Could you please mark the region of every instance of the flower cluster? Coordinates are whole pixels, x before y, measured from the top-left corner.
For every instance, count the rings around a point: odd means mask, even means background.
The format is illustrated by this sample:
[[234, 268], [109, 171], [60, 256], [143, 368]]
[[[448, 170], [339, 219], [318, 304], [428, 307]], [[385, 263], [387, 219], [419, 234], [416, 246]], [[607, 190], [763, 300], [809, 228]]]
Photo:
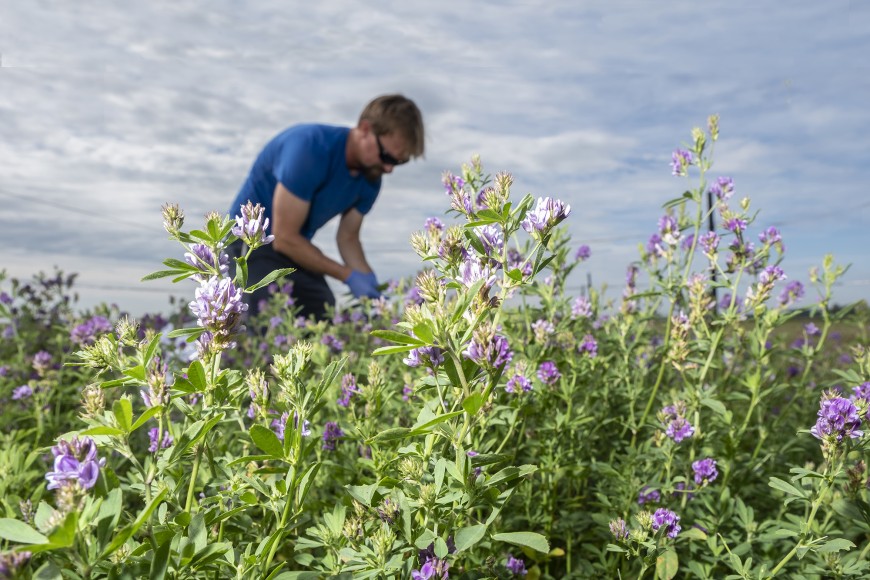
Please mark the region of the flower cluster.
[[344, 433], [336, 422], [329, 421], [325, 425], [322, 437], [323, 442], [322, 449], [328, 451], [335, 451], [337, 443], [344, 435]]
[[269, 228], [269, 219], [265, 217], [265, 209], [259, 204], [253, 205], [250, 201], [240, 207], [241, 215], [235, 216], [236, 224], [232, 229], [232, 234], [239, 238], [252, 249], [271, 243], [274, 239], [274, 235], [266, 235]]
[[685, 417], [686, 411], [685, 403], [678, 401], [672, 405], [666, 406], [659, 412], [658, 417], [665, 430], [665, 434], [677, 443], [679, 443], [685, 439], [693, 436], [695, 432], [694, 428]]
[[103, 316], [96, 315], [81, 324], [74, 327], [70, 334], [70, 339], [74, 344], [88, 345], [93, 344], [99, 334], [110, 332], [112, 329], [112, 324]]
[[856, 439], [862, 437], [861, 420], [857, 408], [853, 402], [832, 392], [828, 392], [823, 395], [820, 405], [817, 422], [811, 429], [811, 435], [823, 441], [823, 448], [830, 449], [834, 448], [846, 438]]
[[659, 508], [654, 513], [652, 517], [652, 528], [655, 532], [663, 528], [668, 538], [675, 538], [681, 530], [681, 526], [679, 525], [680, 517], [672, 511], [665, 508]]
[[559, 200], [548, 197], [541, 198], [539, 197], [534, 208], [530, 210], [521, 224], [524, 230], [533, 236], [539, 235], [544, 236], [555, 226], [569, 216], [570, 212], [570, 205], [565, 204]]
[[551, 386], [555, 385], [562, 376], [555, 363], [551, 361], [543, 361], [540, 365], [537, 371], [537, 376], [540, 381], [546, 385]]
[[48, 472], [45, 477], [48, 482], [47, 489], [58, 489], [65, 486], [77, 483], [82, 489], [90, 489], [95, 485], [99, 477], [101, 467], [105, 465], [105, 458], [97, 459], [97, 445], [91, 437], [73, 437], [70, 441], [62, 440], [50, 450], [54, 456], [53, 471]]
[[236, 287], [230, 278], [212, 277], [195, 290], [195, 300], [189, 304], [190, 311], [197, 317], [197, 324], [211, 334], [212, 340], [216, 347], [221, 349], [232, 344], [232, 338], [245, 329], [242, 320], [243, 313], [247, 311], [248, 305], [244, 303], [242, 291]]
[[706, 458], [692, 463], [694, 475], [694, 480], [697, 485], [700, 485], [714, 481], [718, 477], [717, 462], [711, 458]]

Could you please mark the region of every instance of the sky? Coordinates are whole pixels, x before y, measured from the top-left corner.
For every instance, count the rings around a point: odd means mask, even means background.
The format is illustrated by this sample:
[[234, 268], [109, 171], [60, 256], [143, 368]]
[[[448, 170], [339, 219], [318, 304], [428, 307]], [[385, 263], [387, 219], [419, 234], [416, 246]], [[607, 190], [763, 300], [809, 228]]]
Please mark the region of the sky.
[[[430, 215], [443, 218], [449, 206], [440, 178], [479, 154], [487, 173], [511, 172], [515, 200], [527, 193], [558, 198], [572, 206], [567, 226], [574, 246], [589, 244], [593, 256], [577, 270], [576, 293], [587, 279], [619, 296], [627, 267], [657, 226], [663, 204], [698, 182], [671, 176], [671, 152], [690, 143], [692, 127], [704, 127], [709, 114], [719, 114], [721, 130], [711, 175], [733, 177], [736, 198], [749, 197], [758, 216], [751, 236], [772, 224], [781, 230], [787, 251], [782, 266], [789, 278], [808, 283], [808, 272], [828, 254], [850, 269], [834, 289], [834, 301], [843, 304], [870, 297], [870, 198], [865, 181], [870, 158], [870, 2], [863, 0], [730, 0], [646, 2], [622, 0], [478, 1], [186, 0], [136, 2], [34, 0], [2, 3], [0, 14], [0, 270], [20, 279], [58, 267], [77, 276], [81, 308], [111, 302], [135, 314], [168, 310], [170, 295], [191, 299], [195, 283], [139, 282], [166, 258], [181, 258], [184, 250], [162, 229], [161, 205], [178, 202], [193, 227], [210, 211], [226, 212], [261, 147], [284, 127], [304, 121], [353, 126], [364, 104], [377, 95], [399, 92], [413, 99], [423, 112], [427, 132], [425, 157], [386, 175], [378, 202], [363, 224], [362, 237], [368, 258], [381, 280], [413, 275], [422, 265], [408, 241]], [[336, 258], [334, 221], [313, 238], [322, 251]]]

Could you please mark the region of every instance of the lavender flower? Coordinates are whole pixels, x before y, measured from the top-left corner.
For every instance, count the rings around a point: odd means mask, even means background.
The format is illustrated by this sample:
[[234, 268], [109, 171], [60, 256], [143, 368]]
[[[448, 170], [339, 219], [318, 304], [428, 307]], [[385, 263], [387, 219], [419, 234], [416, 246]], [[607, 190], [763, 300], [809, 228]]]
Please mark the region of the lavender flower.
[[494, 284], [496, 277], [488, 266], [481, 264], [477, 259], [469, 258], [461, 264], [460, 269], [461, 283], [466, 287], [470, 287], [480, 280], [485, 280], [483, 288], [488, 289]]
[[96, 315], [79, 325], [73, 328], [70, 334], [70, 340], [74, 343], [84, 345], [89, 345], [95, 342], [98, 334], [112, 331], [112, 325], [105, 317]]
[[154, 427], [149, 430], [149, 439], [150, 443], [148, 449], [150, 453], [156, 453], [159, 448], [164, 449], [169, 447], [174, 443], [174, 439], [170, 434], [168, 430], [164, 432], [162, 440], [158, 441], [159, 433], [158, 428]]
[[488, 225], [476, 228], [475, 233], [483, 246], [484, 252], [488, 258], [497, 258], [500, 256], [504, 246], [504, 233], [500, 225], [494, 224], [488, 224]]
[[[282, 414], [279, 419], [276, 419], [271, 422], [271, 426], [279, 440], [284, 441], [286, 426], [289, 419], [289, 413], [285, 411]], [[311, 435], [310, 420], [305, 420], [302, 427], [301, 434], [303, 437], [307, 437]], [[298, 428], [298, 414], [294, 412], [294, 428]]]
[[551, 361], [545, 361], [540, 364], [536, 375], [543, 384], [551, 386], [556, 384], [562, 376], [555, 363]]
[[344, 347], [344, 343], [338, 338], [331, 334], [324, 334], [320, 342], [325, 345], [329, 348], [331, 352], [335, 354], [339, 354], [343, 351]]
[[517, 372], [506, 382], [505, 391], [509, 393], [518, 392], [516, 391], [528, 392], [532, 390], [532, 384], [530, 380], [522, 374]]
[[30, 559], [33, 554], [29, 551], [13, 551], [0, 553], [0, 579], [6, 580], [7, 579], [21, 578], [25, 577], [23, 571], [20, 576], [18, 571], [21, 571]]
[[52, 361], [52, 355], [45, 351], [39, 351], [33, 356], [32, 363], [32, 367], [41, 375], [50, 368]]
[[214, 276], [226, 276], [229, 268], [229, 256], [225, 253], [221, 252], [219, 257], [215, 255], [212, 249], [207, 245], [200, 243], [196, 243], [190, 246], [191, 251], [184, 254], [185, 261], [192, 266], [198, 269], [200, 273], [193, 276], [196, 281], [203, 282]]
[[443, 560], [433, 556], [425, 560], [425, 561], [419, 570], [412, 570], [411, 575], [412, 580], [440, 580], [449, 578], [448, 572], [449, 564], [446, 559]]
[[213, 340], [220, 337], [219, 346], [226, 346], [233, 336], [244, 330], [242, 323], [242, 316], [249, 306], [243, 302], [242, 291], [235, 286], [230, 278], [223, 278], [213, 277], [202, 284], [195, 292], [195, 300], [190, 303], [189, 307], [193, 315], [197, 317], [199, 326], [204, 328], [214, 336]]
[[713, 482], [718, 477], [717, 462], [711, 458], [706, 458], [692, 463], [692, 467], [694, 472], [694, 480], [697, 485], [701, 485], [706, 482], [706, 483]]
[[715, 183], [710, 188], [711, 193], [716, 196], [718, 200], [725, 202], [733, 195], [734, 186], [733, 185], [733, 180], [729, 177], [719, 177]]
[[580, 262], [584, 261], [590, 258], [591, 252], [589, 245], [581, 245], [578, 249], [575, 255], [575, 261]]
[[689, 151], [681, 149], [678, 149], [673, 152], [671, 165], [672, 171], [672, 175], [679, 176], [686, 176], [688, 167], [694, 163], [693, 154]]
[[661, 495], [659, 491], [655, 489], [649, 488], [648, 486], [644, 486], [638, 493], [638, 498], [637, 502], [639, 505], [643, 505], [647, 503], [658, 503], [661, 499]]
[[833, 396], [833, 393], [826, 393], [821, 400], [817, 423], [810, 429], [813, 436], [832, 445], [839, 443], [846, 437], [854, 439], [862, 436], [864, 432], [859, 429], [861, 425], [861, 420], [855, 405], [852, 401], [838, 396]]
[[0, 303], [4, 304], [5, 305], [11, 305], [13, 301], [12, 297], [6, 292], [4, 292], [6, 291], [0, 292]]
[[685, 417], [686, 409], [684, 403], [678, 402], [671, 406], [665, 406], [659, 414], [659, 419], [665, 428], [666, 435], [678, 443], [685, 439], [694, 435], [694, 428]]
[[677, 221], [672, 215], [665, 215], [660, 218], [659, 223], [659, 231], [662, 241], [671, 246], [677, 246], [681, 237], [681, 232]]
[[629, 531], [626, 523], [624, 519], [620, 518], [612, 521], [609, 524], [610, 531], [611, 533], [617, 541], [623, 541], [629, 537]]
[[590, 300], [584, 296], [578, 296], [572, 304], [572, 318], [589, 318], [592, 314], [592, 304]]
[[748, 224], [748, 223], [745, 219], [737, 218], [732, 218], [727, 220], [726, 220], [724, 225], [727, 230], [735, 233], [739, 234], [745, 230]]
[[263, 245], [271, 243], [274, 239], [274, 235], [267, 235], [266, 233], [269, 228], [269, 219], [265, 217], [265, 208], [259, 204], [253, 205], [249, 200], [247, 204], [240, 206], [241, 215], [237, 215], [235, 219], [236, 223], [231, 232], [251, 248], [256, 248]]
[[789, 282], [780, 294], [779, 299], [780, 304], [784, 306], [789, 306], [804, 296], [805, 293], [803, 284], [799, 281], [795, 280], [796, 281]]
[[444, 357], [442, 349], [434, 346], [427, 346], [414, 349], [410, 351], [408, 356], [402, 361], [408, 366], [413, 368], [425, 364], [434, 367], [440, 366], [444, 361]]
[[508, 268], [512, 270], [522, 268], [521, 272], [524, 277], [530, 277], [533, 271], [533, 265], [525, 259], [519, 251], [511, 247], [508, 251], [507, 256]]
[[670, 510], [663, 508], [658, 508], [652, 517], [652, 527], [654, 531], [664, 528], [666, 535], [670, 538], [675, 538], [681, 530], [681, 526], [679, 525], [680, 517]]
[[531, 328], [535, 337], [535, 341], [539, 343], [546, 343], [551, 335], [555, 332], [555, 326], [548, 320], [544, 319], [540, 319], [532, 323]]
[[33, 395], [33, 391], [30, 386], [25, 384], [13, 389], [11, 400], [21, 400], [29, 398]]
[[514, 353], [511, 351], [506, 337], [496, 334], [490, 338], [484, 337], [474, 336], [464, 353], [465, 356], [479, 365], [494, 369], [498, 369], [510, 363]]
[[565, 219], [570, 213], [570, 206], [558, 200], [547, 197], [543, 198], [539, 197], [535, 207], [527, 213], [526, 217], [521, 224], [524, 230], [533, 235], [537, 234], [544, 235], [553, 227]]
[[508, 570], [509, 571], [516, 576], [525, 576], [527, 573], [523, 559], [514, 558], [513, 555], [508, 555], [507, 561], [505, 565]]
[[435, 217], [430, 217], [425, 220], [424, 225], [424, 229], [431, 233], [444, 231], [445, 225], [439, 218]]
[[322, 436], [323, 442], [322, 449], [328, 451], [335, 451], [337, 442], [340, 438], [344, 436], [344, 432], [340, 428], [336, 422], [329, 421], [325, 425], [324, 432]]
[[350, 401], [353, 395], [360, 392], [357, 386], [356, 380], [352, 374], [348, 373], [343, 376], [341, 386], [341, 396], [337, 401], [338, 405], [346, 408], [350, 406]]
[[578, 352], [581, 354], [585, 353], [589, 355], [590, 358], [595, 358], [597, 354], [598, 347], [597, 342], [592, 335], [588, 334], [584, 336], [582, 343], [578, 347]]
[[95, 485], [98, 479], [100, 470], [105, 464], [105, 458], [97, 459], [97, 447], [93, 439], [89, 437], [73, 437], [70, 441], [62, 440], [50, 450], [54, 456], [53, 471], [49, 471], [45, 477], [48, 482], [47, 489], [57, 489], [63, 486], [77, 482], [84, 489], [90, 489]]

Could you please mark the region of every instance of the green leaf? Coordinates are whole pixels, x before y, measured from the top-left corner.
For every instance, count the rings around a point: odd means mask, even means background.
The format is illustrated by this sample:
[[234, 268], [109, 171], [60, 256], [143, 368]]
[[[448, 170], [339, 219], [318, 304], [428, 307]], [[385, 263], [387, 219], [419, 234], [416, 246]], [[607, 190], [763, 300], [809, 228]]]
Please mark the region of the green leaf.
[[371, 507], [371, 502], [377, 488], [377, 484], [370, 484], [368, 485], [345, 485], [346, 488], [352, 497], [367, 507]]
[[829, 553], [838, 552], [844, 550], [849, 550], [856, 547], [854, 543], [848, 540], [841, 538], [831, 540], [819, 546], [815, 547], [815, 551], [819, 553]]
[[18, 520], [7, 518], [0, 518], [0, 538], [4, 539], [11, 542], [30, 544], [46, 544], [50, 541], [47, 537], [37, 531], [27, 524]]
[[165, 488], [156, 496], [151, 501], [140, 514], [136, 521], [120, 530], [111, 543], [98, 558], [102, 560], [113, 553], [123, 545], [150, 517], [153, 512], [163, 500], [165, 496], [169, 493], [169, 489]]
[[171, 276], [177, 275], [183, 273], [176, 270], [160, 270], [162, 271], [157, 271], [142, 277], [140, 281], [147, 281], [164, 278]]
[[394, 346], [380, 347], [374, 350], [372, 353], [373, 356], [378, 356], [408, 352], [412, 350], [418, 346], [412, 345], [405, 345], [403, 346]]
[[656, 563], [656, 569], [655, 576], [657, 580], [671, 580], [676, 576], [679, 566], [678, 556], [674, 550], [669, 549], [657, 556]]
[[261, 425], [253, 425], [249, 432], [252, 440], [257, 446], [260, 449], [272, 457], [280, 459], [283, 459], [284, 455], [283, 444], [272, 430]]
[[546, 537], [540, 534], [532, 532], [512, 532], [496, 534], [491, 539], [519, 546], [524, 546], [541, 553], [545, 554], [549, 552], [549, 545]]
[[303, 505], [305, 499], [317, 473], [318, 473], [321, 463], [317, 462], [310, 465], [298, 483], [296, 491], [296, 501], [297, 505]]
[[122, 398], [115, 401], [113, 405], [113, 413], [120, 428], [129, 433], [132, 423], [132, 405], [129, 399], [125, 398]]
[[167, 334], [167, 338], [173, 338], [186, 337], [190, 340], [194, 340], [200, 336], [201, 334], [205, 332], [205, 328], [199, 327], [193, 327], [191, 328], [186, 328], [176, 329], [172, 331]]
[[426, 346], [426, 343], [415, 337], [406, 334], [391, 330], [376, 330], [371, 332], [371, 335], [397, 344], [408, 345], [412, 345], [416, 347], [422, 346]]
[[416, 435], [428, 433], [431, 429], [433, 427], [438, 424], [457, 416], [461, 415], [465, 412], [461, 410], [448, 413], [446, 413], [426, 422], [421, 425], [415, 425], [412, 429], [412, 434]]
[[133, 424], [130, 429], [130, 432], [134, 432], [143, 425], [151, 418], [156, 415], [161, 411], [161, 406], [156, 406], [147, 409]]
[[781, 479], [774, 477], [770, 477], [768, 485], [773, 488], [779, 490], [787, 494], [795, 496], [802, 499], [807, 497], [806, 492]]
[[187, 377], [191, 384], [195, 387], [198, 392], [205, 392], [207, 389], [207, 382], [204, 368], [202, 364], [199, 360], [194, 360], [189, 366], [187, 372]]
[[478, 524], [459, 529], [454, 536], [455, 548], [457, 553], [465, 550], [475, 545], [484, 537], [487, 527], [485, 524]]
[[271, 272], [257, 283], [243, 290], [247, 293], [251, 293], [270, 284], [280, 278], [289, 275], [297, 270], [294, 268], [283, 268]]
[[113, 427], [105, 426], [99, 426], [97, 427], [90, 428], [81, 432], [80, 435], [93, 435], [116, 436], [121, 436], [127, 433], [125, 430]]
[[430, 326], [426, 322], [422, 322], [414, 326], [414, 333], [417, 338], [423, 341], [428, 345], [434, 344], [435, 341], [433, 332]]
[[470, 395], [463, 400], [462, 405], [463, 408], [468, 414], [472, 416], [476, 414], [482, 406], [484, 401], [482, 393], [476, 392]]
[[155, 551], [150, 570], [149, 580], [164, 580], [167, 571], [170, 559], [170, 553], [172, 541], [172, 537], [160, 545], [156, 551]]

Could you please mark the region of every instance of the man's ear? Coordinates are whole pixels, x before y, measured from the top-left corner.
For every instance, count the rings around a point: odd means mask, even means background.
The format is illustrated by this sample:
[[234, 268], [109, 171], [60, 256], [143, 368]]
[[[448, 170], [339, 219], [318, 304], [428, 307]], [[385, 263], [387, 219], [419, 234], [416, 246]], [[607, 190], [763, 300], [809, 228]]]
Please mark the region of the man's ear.
[[361, 119], [358, 124], [358, 128], [365, 134], [366, 134], [372, 131], [372, 126], [370, 121], [366, 119]]

